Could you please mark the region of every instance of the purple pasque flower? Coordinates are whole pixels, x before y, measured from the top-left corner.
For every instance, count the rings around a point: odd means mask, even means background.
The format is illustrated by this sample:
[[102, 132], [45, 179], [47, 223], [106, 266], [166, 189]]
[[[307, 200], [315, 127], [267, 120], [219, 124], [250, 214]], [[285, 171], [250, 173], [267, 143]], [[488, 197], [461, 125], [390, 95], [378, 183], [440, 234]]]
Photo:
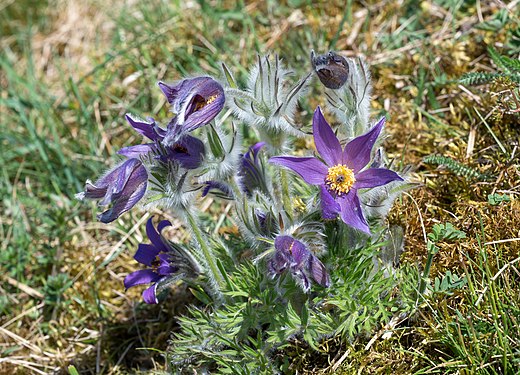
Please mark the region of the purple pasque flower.
[[258, 189], [264, 193], [268, 193], [263, 167], [262, 166], [259, 157], [260, 150], [265, 146], [266, 142], [259, 142], [249, 148], [249, 149], [245, 154], [241, 155], [240, 162], [240, 167], [238, 173], [240, 180], [240, 186], [242, 191], [250, 197], [254, 189]]
[[156, 158], [164, 162], [175, 160], [184, 168], [189, 169], [194, 169], [199, 167], [204, 157], [205, 149], [203, 142], [197, 138], [186, 134], [177, 139], [175, 142], [168, 146], [160, 145], [166, 134], [166, 131], [157, 126], [154, 119], [150, 119], [146, 121], [136, 119], [127, 113], [126, 118], [130, 125], [140, 133], [155, 142], [144, 144], [126, 147], [117, 152], [129, 158], [137, 158], [151, 152], [156, 155]]
[[385, 122], [384, 117], [371, 129], [365, 134], [353, 139], [342, 148], [340, 142], [323, 116], [319, 107], [314, 112], [313, 123], [313, 134], [316, 148], [322, 159], [314, 157], [300, 157], [280, 156], [271, 158], [270, 162], [284, 166], [299, 174], [307, 183], [320, 186], [321, 205], [323, 219], [334, 219], [339, 213], [343, 221], [347, 224], [366, 233], [371, 234], [361, 208], [358, 193], [358, 189], [372, 188], [384, 185], [393, 181], [402, 179], [396, 172], [383, 168], [372, 168], [364, 169], [370, 161], [372, 149], [381, 132]]
[[172, 112], [176, 115], [169, 124], [167, 132], [163, 142], [168, 145], [176, 139], [179, 134], [192, 131], [211, 122], [223, 108], [225, 101], [224, 89], [217, 81], [210, 77], [206, 76], [185, 79], [171, 85], [163, 82], [158, 82], [159, 86], [165, 95], [172, 108]]
[[148, 304], [157, 304], [158, 302], [156, 295], [157, 289], [159, 283], [175, 274], [179, 271], [179, 267], [174, 264], [174, 256], [171, 248], [166, 241], [162, 239], [161, 233], [164, 228], [171, 225], [170, 221], [164, 220], [159, 223], [156, 230], [152, 222], [153, 216], [148, 221], [146, 227], [146, 233], [152, 244], [139, 244], [138, 249], [133, 258], [149, 268], [133, 272], [125, 277], [124, 284], [126, 289], [139, 285], [146, 284], [153, 284], [142, 292], [144, 302]]
[[310, 284], [309, 275], [319, 284], [325, 287], [330, 286], [330, 279], [325, 267], [322, 263], [303, 243], [288, 235], [278, 235], [275, 240], [275, 251], [273, 256], [268, 263], [268, 270], [273, 275], [278, 275], [288, 270], [291, 274], [302, 287], [305, 292], [309, 291], [311, 283]]
[[146, 169], [138, 159], [131, 158], [111, 170], [94, 183], [87, 181], [85, 187], [85, 191], [76, 195], [80, 199], [101, 199], [99, 205], [104, 206], [112, 204], [111, 208], [98, 215], [98, 219], [104, 223], [112, 222], [122, 214], [130, 209], [144, 196], [147, 187], [148, 175]]

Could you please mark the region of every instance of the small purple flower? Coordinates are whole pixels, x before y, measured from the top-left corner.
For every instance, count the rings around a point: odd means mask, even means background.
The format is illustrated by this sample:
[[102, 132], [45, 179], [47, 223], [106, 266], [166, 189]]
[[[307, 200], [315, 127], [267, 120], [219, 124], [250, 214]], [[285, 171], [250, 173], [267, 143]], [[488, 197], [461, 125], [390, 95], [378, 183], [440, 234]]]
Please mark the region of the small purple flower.
[[125, 277], [124, 284], [126, 289], [139, 285], [146, 284], [153, 284], [142, 292], [144, 302], [148, 304], [157, 304], [158, 301], [156, 297], [157, 287], [159, 283], [175, 274], [179, 271], [179, 267], [174, 264], [174, 255], [172, 250], [165, 240], [162, 239], [161, 233], [164, 228], [171, 225], [170, 221], [164, 220], [159, 223], [156, 230], [153, 225], [152, 218], [148, 220], [146, 227], [146, 233], [152, 244], [139, 244], [138, 249], [134, 257], [136, 261], [150, 268], [133, 272]]
[[266, 142], [259, 142], [249, 148], [249, 149], [245, 154], [241, 156], [241, 162], [238, 174], [240, 181], [241, 190], [249, 196], [252, 194], [253, 190], [258, 189], [266, 193], [268, 193], [263, 169], [259, 159], [259, 151], [265, 146]]
[[142, 164], [140, 160], [132, 158], [126, 161], [114, 168], [94, 183], [87, 181], [84, 192], [77, 194], [78, 199], [101, 199], [99, 205], [104, 206], [112, 203], [112, 207], [98, 216], [99, 220], [104, 223], [112, 222], [122, 214], [130, 209], [144, 196], [147, 187], [148, 175], [146, 169]]
[[162, 146], [161, 143], [164, 138], [166, 131], [157, 126], [154, 120], [150, 119], [148, 122], [136, 119], [127, 113], [126, 118], [130, 125], [141, 134], [155, 142], [122, 148], [118, 153], [129, 158], [137, 158], [140, 156], [145, 155], [151, 152], [158, 156], [156, 157], [164, 162], [171, 160], [179, 162], [182, 167], [188, 169], [193, 169], [197, 168], [201, 165], [205, 150], [204, 143], [197, 138], [187, 135], [183, 135], [174, 143], [168, 146]]
[[172, 111], [175, 115], [174, 119], [170, 122], [164, 141], [165, 145], [173, 142], [180, 133], [190, 132], [212, 121], [223, 108], [225, 100], [223, 87], [217, 81], [210, 77], [206, 76], [185, 79], [172, 85], [167, 84], [163, 82], [158, 82], [159, 86], [165, 95], [172, 107]]
[[396, 172], [383, 168], [370, 168], [363, 170], [370, 161], [372, 149], [380, 133], [385, 122], [384, 117], [370, 130], [365, 134], [353, 139], [342, 149], [340, 142], [323, 116], [319, 107], [314, 112], [313, 123], [313, 134], [316, 148], [323, 161], [315, 157], [300, 157], [280, 156], [271, 158], [270, 162], [284, 166], [299, 174], [307, 183], [320, 186], [322, 216], [326, 219], [334, 219], [339, 213], [343, 221], [347, 224], [366, 233], [371, 234], [361, 208], [358, 193], [358, 189], [372, 188], [384, 185], [393, 181], [402, 179]]
[[323, 264], [315, 255], [310, 252], [304, 244], [290, 236], [285, 235], [281, 235], [275, 238], [275, 251], [274, 255], [270, 260], [268, 264], [269, 272], [274, 275], [283, 273], [284, 271], [288, 270], [301, 286], [305, 292], [309, 291], [310, 285], [309, 274], [319, 284], [325, 287], [331, 286], [329, 276]]

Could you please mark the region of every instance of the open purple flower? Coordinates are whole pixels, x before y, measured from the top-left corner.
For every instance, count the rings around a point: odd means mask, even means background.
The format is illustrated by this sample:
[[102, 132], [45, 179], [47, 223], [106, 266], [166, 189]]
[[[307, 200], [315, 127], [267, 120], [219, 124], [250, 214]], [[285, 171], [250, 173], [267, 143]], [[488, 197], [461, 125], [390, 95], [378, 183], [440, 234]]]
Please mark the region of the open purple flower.
[[174, 119], [170, 122], [164, 141], [167, 145], [174, 141], [179, 134], [186, 132], [190, 132], [208, 123], [215, 118], [218, 113], [223, 109], [225, 98], [223, 87], [217, 81], [210, 77], [206, 76], [185, 79], [172, 85], [167, 84], [163, 82], [158, 82], [159, 86], [165, 95], [172, 107], [172, 111], [175, 115]]
[[132, 158], [126, 161], [114, 168], [94, 183], [87, 181], [84, 192], [77, 194], [77, 198], [82, 199], [101, 199], [99, 205], [104, 206], [112, 203], [112, 207], [98, 216], [99, 220], [104, 223], [112, 222], [122, 214], [130, 209], [144, 196], [147, 187], [148, 175], [146, 169], [142, 164], [140, 160]]
[[304, 244], [290, 236], [285, 235], [281, 235], [275, 238], [275, 252], [268, 264], [269, 272], [273, 275], [281, 274], [287, 269], [307, 293], [310, 288], [309, 274], [319, 284], [325, 287], [331, 286], [329, 276], [323, 264], [315, 255], [310, 252]]
[[372, 149], [385, 123], [384, 117], [370, 130], [365, 134], [353, 139], [342, 148], [340, 142], [323, 116], [319, 107], [314, 112], [313, 123], [313, 134], [316, 148], [323, 161], [315, 157], [300, 157], [280, 156], [271, 158], [270, 162], [284, 166], [299, 174], [307, 183], [320, 186], [322, 215], [326, 219], [334, 219], [339, 213], [343, 221], [347, 224], [366, 233], [371, 234], [361, 208], [358, 193], [358, 189], [372, 188], [384, 185], [393, 181], [402, 179], [396, 172], [383, 168], [372, 168], [364, 169], [370, 161]]
[[130, 125], [140, 133], [155, 142], [144, 144], [122, 148], [118, 153], [129, 158], [136, 158], [151, 152], [155, 154], [157, 158], [164, 162], [171, 160], [179, 162], [182, 167], [188, 169], [194, 169], [199, 167], [204, 156], [205, 150], [204, 144], [199, 139], [189, 135], [184, 135], [168, 146], [162, 146], [161, 143], [164, 138], [166, 131], [157, 126], [153, 119], [146, 121], [136, 119], [127, 113], [126, 118]]
[[149, 268], [133, 272], [125, 277], [124, 284], [126, 289], [139, 285], [146, 284], [153, 284], [142, 293], [144, 302], [150, 304], [154, 304], [158, 303], [156, 296], [157, 288], [159, 282], [171, 276], [179, 271], [179, 267], [173, 263], [174, 258], [172, 250], [161, 237], [161, 231], [166, 227], [171, 225], [170, 221], [164, 220], [159, 223], [156, 230], [153, 225], [152, 218], [147, 221], [146, 229], [146, 233], [152, 244], [139, 244], [138, 249], [134, 257], [135, 260]]

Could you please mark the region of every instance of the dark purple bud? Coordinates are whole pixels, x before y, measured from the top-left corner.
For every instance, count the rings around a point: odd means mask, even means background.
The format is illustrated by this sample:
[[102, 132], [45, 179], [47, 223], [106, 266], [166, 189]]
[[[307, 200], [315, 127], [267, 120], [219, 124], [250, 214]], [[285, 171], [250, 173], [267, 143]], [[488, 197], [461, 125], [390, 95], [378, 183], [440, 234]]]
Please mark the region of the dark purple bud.
[[148, 175], [146, 169], [138, 159], [129, 159], [113, 169], [93, 184], [89, 182], [86, 182], [85, 191], [77, 195], [79, 199], [102, 199], [99, 205], [105, 205], [112, 204], [112, 207], [98, 216], [99, 220], [105, 223], [112, 222], [122, 214], [130, 209], [144, 196], [147, 186]]
[[316, 56], [313, 50], [311, 53], [311, 62], [314, 69], [320, 80], [327, 88], [334, 89], [339, 89], [346, 83], [349, 73], [349, 67], [346, 59], [332, 51], [326, 54]]
[[225, 98], [223, 87], [217, 81], [210, 77], [205, 76], [181, 80], [181, 81], [171, 85], [159, 81], [159, 86], [172, 106], [172, 110], [176, 117], [170, 122], [164, 142], [168, 144], [174, 141], [176, 136], [181, 133], [193, 131], [197, 128], [207, 124], [214, 119], [219, 112], [223, 109]]
[[268, 191], [264, 174], [264, 171], [259, 159], [259, 151], [265, 146], [265, 142], [259, 142], [249, 148], [248, 152], [241, 156], [241, 163], [238, 175], [240, 178], [240, 185], [243, 192], [250, 196], [255, 189], [268, 193]]

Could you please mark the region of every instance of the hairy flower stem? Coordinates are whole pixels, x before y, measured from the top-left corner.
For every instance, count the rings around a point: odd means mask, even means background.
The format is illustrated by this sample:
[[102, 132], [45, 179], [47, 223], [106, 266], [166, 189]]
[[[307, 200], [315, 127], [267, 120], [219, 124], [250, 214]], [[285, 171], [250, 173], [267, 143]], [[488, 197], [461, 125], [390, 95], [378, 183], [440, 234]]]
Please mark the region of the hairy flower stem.
[[286, 171], [282, 169], [280, 169], [280, 177], [282, 193], [282, 202], [288, 215], [292, 217], [293, 211], [293, 209], [290, 195]]
[[205, 259], [210, 269], [211, 275], [210, 279], [215, 280], [219, 287], [223, 286], [224, 279], [217, 266], [215, 262], [215, 256], [211, 252], [195, 219], [190, 213], [185, 213], [186, 217], [195, 237], [201, 248]]

